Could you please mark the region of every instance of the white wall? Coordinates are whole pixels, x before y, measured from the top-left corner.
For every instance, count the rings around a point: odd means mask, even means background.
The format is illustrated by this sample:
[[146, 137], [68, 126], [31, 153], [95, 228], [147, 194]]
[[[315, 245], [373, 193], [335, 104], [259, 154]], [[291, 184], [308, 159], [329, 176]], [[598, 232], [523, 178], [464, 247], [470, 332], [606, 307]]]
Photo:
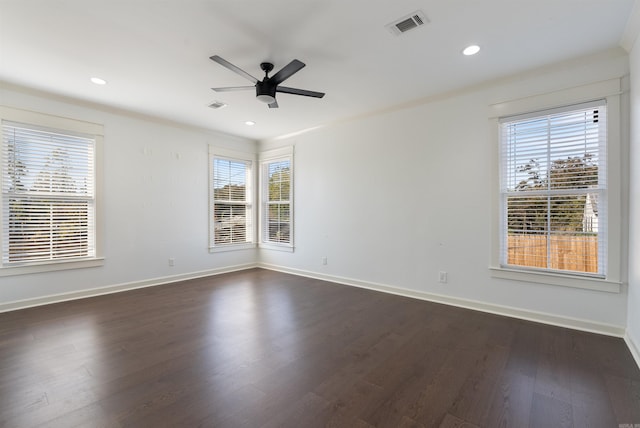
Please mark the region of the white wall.
[[[207, 271], [255, 262], [255, 250], [210, 254], [208, 250], [208, 144], [212, 144], [241, 151], [255, 152], [255, 142], [205, 131], [187, 128], [52, 98], [28, 91], [21, 91], [14, 88], [1, 88], [0, 103], [8, 106], [103, 124], [105, 132], [104, 143], [104, 249], [105, 263], [102, 267], [0, 278], [0, 308], [7, 303], [63, 293], [81, 293], [90, 289], [142, 281], [153, 281], [172, 276], [189, 275], [196, 272]], [[174, 268], [168, 265], [168, 257], [176, 258]]]
[[627, 334], [635, 345], [636, 349], [640, 349], [640, 45], [637, 41], [630, 55], [630, 71], [631, 89], [630, 93], [631, 115], [631, 152], [630, 161], [632, 166], [630, 181], [630, 212], [629, 265], [629, 285]]
[[[259, 255], [262, 263], [287, 270], [353, 282], [379, 284], [420, 293], [428, 293], [512, 308], [570, 319], [586, 320], [623, 331], [626, 324], [627, 299], [625, 286], [619, 294], [491, 278], [488, 268], [491, 262], [492, 177], [497, 166], [495, 156], [496, 142], [489, 130], [489, 105], [626, 75], [628, 71], [628, 57], [620, 49], [550, 67], [401, 109], [331, 125], [289, 138], [260, 142], [261, 149], [295, 144], [295, 253], [286, 253], [264, 250]], [[449, 282], [445, 285], [437, 283], [439, 271], [448, 271]], [[323, 255], [329, 260], [325, 267], [321, 263]], [[615, 221], [626, 222], [626, 215]]]

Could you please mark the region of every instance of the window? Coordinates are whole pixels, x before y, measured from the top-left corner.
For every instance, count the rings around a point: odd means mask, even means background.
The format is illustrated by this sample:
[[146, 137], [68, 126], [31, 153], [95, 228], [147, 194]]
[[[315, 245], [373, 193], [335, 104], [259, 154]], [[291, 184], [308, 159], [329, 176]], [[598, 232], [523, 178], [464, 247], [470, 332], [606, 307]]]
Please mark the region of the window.
[[[94, 263], [71, 263], [98, 260], [96, 161], [101, 135], [77, 132], [73, 129], [101, 131], [101, 126], [5, 108], [2, 112], [2, 146], [0, 166], [2, 170], [2, 275], [98, 265]], [[65, 130], [3, 119], [8, 116], [13, 116], [47, 124], [69, 125]], [[64, 267], [54, 267], [64, 262]]]
[[250, 246], [253, 242], [252, 185], [252, 177], [253, 161], [246, 154], [214, 149], [215, 153], [210, 156], [211, 167], [210, 206], [211, 213], [210, 226], [210, 249], [235, 249]]
[[284, 148], [261, 154], [261, 187], [262, 191], [261, 218], [261, 243], [275, 248], [286, 249], [293, 249], [293, 218], [292, 213], [293, 179], [293, 148]]
[[501, 161], [500, 193], [501, 213], [501, 266], [526, 270], [576, 274], [605, 278], [607, 265], [607, 180], [606, 165], [607, 127], [606, 102], [600, 101], [536, 113], [500, 119]]

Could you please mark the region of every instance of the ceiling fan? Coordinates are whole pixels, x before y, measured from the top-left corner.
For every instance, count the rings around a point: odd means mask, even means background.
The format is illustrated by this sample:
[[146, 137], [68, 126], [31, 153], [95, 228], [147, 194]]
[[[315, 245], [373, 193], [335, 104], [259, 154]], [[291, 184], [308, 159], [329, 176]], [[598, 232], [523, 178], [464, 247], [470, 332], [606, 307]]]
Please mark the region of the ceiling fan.
[[225, 87], [219, 88], [212, 88], [215, 92], [220, 92], [246, 90], [255, 88], [257, 99], [268, 104], [269, 108], [278, 108], [278, 104], [275, 97], [277, 92], [306, 96], [311, 97], [321, 98], [326, 94], [320, 92], [281, 86], [280, 84], [304, 67], [305, 63], [295, 59], [269, 78], [269, 73], [273, 70], [274, 66], [272, 63], [264, 62], [260, 64], [260, 68], [265, 72], [265, 76], [261, 81], [217, 55], [214, 55], [209, 58], [219, 64], [252, 82], [254, 86]]

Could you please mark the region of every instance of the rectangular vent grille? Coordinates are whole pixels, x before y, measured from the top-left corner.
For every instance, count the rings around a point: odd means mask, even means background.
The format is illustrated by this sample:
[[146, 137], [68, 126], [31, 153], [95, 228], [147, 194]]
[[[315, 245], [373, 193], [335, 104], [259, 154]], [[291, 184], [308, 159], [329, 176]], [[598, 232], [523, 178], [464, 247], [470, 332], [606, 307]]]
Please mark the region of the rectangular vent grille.
[[406, 16], [399, 19], [385, 26], [391, 33], [395, 35], [399, 35], [405, 32], [423, 25], [429, 22], [426, 16], [423, 12], [419, 10]]
[[219, 101], [214, 101], [213, 103], [208, 106], [213, 109], [218, 109], [223, 108], [227, 106], [227, 104]]

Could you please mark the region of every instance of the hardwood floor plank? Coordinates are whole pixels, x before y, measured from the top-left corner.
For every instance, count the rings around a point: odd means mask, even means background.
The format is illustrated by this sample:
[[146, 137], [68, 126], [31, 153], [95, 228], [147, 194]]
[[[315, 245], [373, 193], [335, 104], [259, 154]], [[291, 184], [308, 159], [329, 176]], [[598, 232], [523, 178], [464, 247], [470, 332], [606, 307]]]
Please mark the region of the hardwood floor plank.
[[88, 427], [95, 428], [122, 428], [122, 426], [116, 421], [98, 404], [91, 404], [73, 411], [65, 413], [61, 416], [46, 422], [39, 426], [39, 428], [84, 428]]
[[529, 426], [534, 391], [535, 379], [522, 373], [510, 371], [503, 371], [497, 380], [496, 388], [485, 426], [490, 427], [525, 427]]
[[619, 424], [635, 424], [640, 423], [640, 382], [631, 379], [618, 377], [613, 375], [605, 375], [605, 379], [606, 389], [608, 393], [613, 411]]
[[[389, 371], [385, 381], [378, 383], [384, 388], [387, 395], [386, 401], [371, 414], [361, 416], [365, 421], [378, 426], [393, 426], [403, 416], [407, 416], [412, 419], [427, 426], [433, 426], [443, 418], [446, 412], [453, 404], [460, 393], [460, 389], [468, 377], [477, 356], [470, 353], [437, 348], [428, 350], [417, 358], [410, 353], [405, 352], [405, 364], [393, 363], [394, 371]], [[381, 366], [380, 371], [391, 365]]]
[[439, 428], [479, 428], [479, 426], [475, 425], [455, 416], [451, 414], [447, 414], [442, 422], [439, 426]]
[[379, 341], [363, 352], [355, 354], [345, 365], [341, 366], [318, 386], [314, 391], [315, 392], [326, 399], [330, 400], [348, 393], [353, 389], [355, 385], [361, 382], [363, 378], [393, 356], [396, 350], [406, 343], [406, 339], [394, 333], [381, 338]]
[[530, 377], [535, 378], [538, 370], [538, 363], [541, 335], [542, 335], [541, 326], [532, 323], [520, 321], [515, 321], [518, 326], [515, 337], [511, 345], [509, 359], [505, 368], [510, 371], [516, 371]]
[[574, 361], [570, 358], [569, 351], [569, 342], [564, 330], [560, 329], [551, 328], [543, 330], [538, 357], [538, 364], [536, 374], [534, 391], [539, 394], [545, 395], [551, 398], [558, 399], [567, 403], [571, 403], [572, 389], [572, 379], [575, 368]]
[[[379, 404], [383, 402], [385, 397], [385, 392], [383, 388], [365, 381], [358, 381], [355, 383], [343, 388], [340, 392], [333, 396], [331, 401], [333, 412], [332, 416], [327, 422], [327, 427], [340, 427], [351, 426], [352, 423], [361, 425], [374, 426], [361, 419], [361, 415], [373, 412]], [[324, 399], [330, 399], [326, 395]]]
[[542, 394], [534, 393], [529, 428], [547, 428], [551, 427], [560, 428], [569, 428], [574, 427], [573, 422], [572, 406], [570, 404], [555, 398], [552, 398]]
[[260, 426], [264, 428], [276, 428], [291, 425], [294, 420], [297, 426], [302, 426], [311, 428], [318, 427], [318, 428], [325, 427], [330, 417], [331, 411], [330, 403], [315, 393], [311, 392], [306, 394], [299, 399], [291, 403], [288, 410], [272, 416], [268, 422]]
[[484, 350], [479, 353], [480, 358], [476, 359], [475, 366], [470, 370], [468, 378], [461, 388], [460, 393], [454, 405], [450, 407], [450, 412], [468, 422], [480, 425], [484, 425], [488, 417], [497, 387], [497, 383], [505, 365], [508, 357], [508, 349], [500, 346], [486, 345]]
[[575, 427], [586, 428], [614, 427], [620, 425], [616, 418], [607, 393], [603, 391], [596, 394], [590, 394], [578, 392], [573, 393], [572, 398], [572, 406], [573, 424]]

